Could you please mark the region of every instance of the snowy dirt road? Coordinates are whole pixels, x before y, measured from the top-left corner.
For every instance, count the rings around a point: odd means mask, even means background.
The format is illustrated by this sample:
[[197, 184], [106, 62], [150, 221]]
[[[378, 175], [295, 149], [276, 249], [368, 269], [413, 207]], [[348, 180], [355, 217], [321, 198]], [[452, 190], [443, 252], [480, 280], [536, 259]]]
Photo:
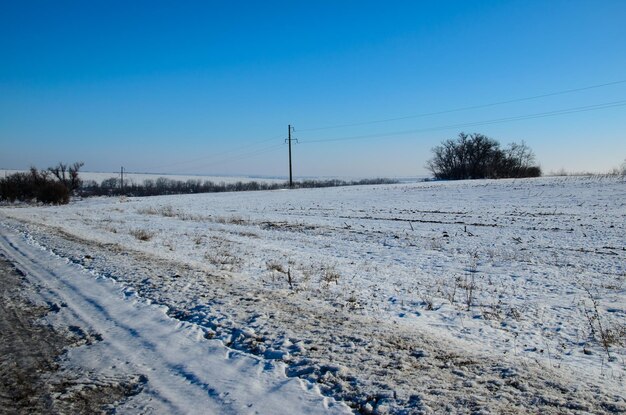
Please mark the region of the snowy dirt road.
[[[199, 414], [296, 413], [348, 413], [347, 407], [333, 403], [331, 399], [323, 398], [314, 387], [307, 388], [301, 380], [285, 377], [284, 365], [265, 361], [225, 347], [220, 341], [204, 339], [204, 332], [192, 324], [175, 320], [165, 315], [166, 308], [151, 305], [135, 297], [125, 297], [113, 280], [97, 278], [83, 269], [27, 242], [23, 237], [1, 227], [0, 251], [24, 278], [22, 293], [45, 312], [45, 319], [60, 332], [65, 328], [84, 342], [79, 347], [67, 347], [58, 362], [53, 358], [61, 352], [62, 344], [55, 348], [55, 342], [63, 336], [53, 335], [40, 346], [51, 350], [38, 352], [38, 344], [12, 341], [13, 361], [3, 361], [3, 367], [12, 367], [18, 358], [34, 369], [60, 364], [63, 369], [59, 376], [72, 376], [76, 379], [56, 379], [58, 383], [73, 382], [73, 390], [63, 389], [63, 394], [83, 395], [96, 385], [110, 385], [107, 392], [116, 387], [123, 389], [132, 384], [126, 396], [117, 397], [123, 404], [114, 409], [120, 413]], [[81, 408], [67, 404], [68, 398], [50, 390], [46, 398], [25, 408], [33, 413], [82, 412]], [[12, 371], [4, 381], [23, 392], [41, 387], [32, 380], [24, 379]], [[4, 323], [18, 316], [5, 301], [2, 310]], [[1, 403], [11, 413], [12, 400], [7, 398]], [[3, 324], [3, 336], [11, 335], [8, 324]], [[22, 321], [13, 332], [29, 324]], [[44, 329], [26, 335], [41, 335]], [[114, 395], [102, 400], [116, 401]]]

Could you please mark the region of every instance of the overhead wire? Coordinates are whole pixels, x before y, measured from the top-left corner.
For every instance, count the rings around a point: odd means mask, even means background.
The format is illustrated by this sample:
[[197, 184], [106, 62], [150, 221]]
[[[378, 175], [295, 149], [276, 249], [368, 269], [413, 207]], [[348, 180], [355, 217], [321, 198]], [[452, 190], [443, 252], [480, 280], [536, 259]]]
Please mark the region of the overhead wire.
[[445, 110], [402, 116], [373, 120], [349, 123], [318, 127], [298, 129], [299, 132], [327, 130], [348, 127], [368, 125], [424, 117], [451, 113], [491, 107], [501, 105], [532, 100], [544, 98], [599, 88], [626, 83], [626, 79], [611, 82], [564, 90], [543, 94], [494, 102], [490, 103], [461, 107]]
[[[239, 155], [228, 158], [215, 161], [195, 166], [195, 168], [205, 168], [241, 160], [252, 158], [274, 152], [280, 148], [281, 148], [285, 145], [282, 143], [280, 144], [276, 144], [256, 150], [253, 152], [244, 153]], [[175, 170], [170, 173], [179, 173], [185, 170], [183, 169]], [[189, 166], [186, 166], [185, 169], [189, 169]]]
[[236, 147], [231, 149], [192, 159], [182, 160], [153, 167], [151, 167], [147, 170], [167, 169], [169, 167], [175, 166], [183, 164], [187, 166], [204, 160], [216, 159], [217, 158], [224, 155], [235, 152], [236, 153], [240, 151], [255, 147], [255, 146], [280, 139], [283, 137], [275, 138], [262, 140]]
[[[472, 122], [461, 123], [392, 132], [309, 140], [300, 140], [301, 144], [329, 142], [404, 135], [416, 133], [510, 122], [568, 114], [573, 113], [604, 109], [626, 105], [626, 100], [592, 105], [517, 116]], [[161, 170], [166, 169], [171, 173], [175, 173], [199, 167], [204, 168], [266, 154], [277, 150], [283, 143], [260, 148], [250, 152], [238, 153], [272, 141], [280, 140], [284, 137], [275, 137], [254, 142], [216, 153], [191, 159], [177, 161], [153, 167], [146, 170]], [[558, 91], [537, 95], [451, 109], [411, 115], [366, 121], [311, 128], [298, 129], [299, 133], [334, 129], [339, 128], [368, 125], [424, 117], [452, 113], [544, 98], [626, 83], [626, 79], [611, 82]], [[172, 170], [167, 168], [169, 167], [183, 165], [183, 168]], [[220, 157], [229, 154], [234, 155], [221, 160]]]
[[380, 133], [324, 139], [302, 140], [299, 143], [304, 144], [342, 141], [394, 136], [425, 132], [459, 128], [483, 125], [502, 123], [554, 116], [618, 107], [626, 105], [626, 100], [610, 102], [579, 107], [575, 107], [564, 109], [510, 117], [487, 120], [446, 125], [384, 133]]

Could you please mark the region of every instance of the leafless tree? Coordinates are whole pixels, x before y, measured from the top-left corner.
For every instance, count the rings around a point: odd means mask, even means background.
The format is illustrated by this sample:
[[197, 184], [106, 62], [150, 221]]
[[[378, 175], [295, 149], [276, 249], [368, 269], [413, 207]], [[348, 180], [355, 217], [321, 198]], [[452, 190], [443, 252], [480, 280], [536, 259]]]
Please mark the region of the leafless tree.
[[535, 157], [531, 149], [523, 142], [521, 144], [511, 143], [507, 149], [501, 150], [499, 142], [482, 134], [476, 133], [472, 134], [460, 133], [456, 140], [450, 139], [443, 141], [441, 145], [433, 148], [433, 157], [428, 161], [426, 166], [437, 179], [467, 179], [517, 177], [535, 177], [541, 174], [540, 168], [533, 165]]
[[82, 182], [79, 176], [79, 170], [85, 164], [82, 162], [76, 162], [70, 166], [61, 162], [57, 166], [49, 168], [48, 171], [56, 177], [58, 181], [67, 187], [70, 192], [75, 192], [80, 186]]

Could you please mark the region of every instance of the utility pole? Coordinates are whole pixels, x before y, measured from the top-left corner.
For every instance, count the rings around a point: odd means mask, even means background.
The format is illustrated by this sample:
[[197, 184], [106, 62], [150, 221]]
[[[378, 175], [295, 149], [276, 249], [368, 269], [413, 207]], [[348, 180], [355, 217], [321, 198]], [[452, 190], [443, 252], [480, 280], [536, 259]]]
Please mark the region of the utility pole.
[[[292, 142], [291, 134], [294, 128], [290, 125], [288, 125], [288, 138], [286, 141], [288, 142], [289, 150], [289, 187], [293, 189], [292, 163], [292, 150], [291, 146]], [[295, 141], [297, 142], [297, 138]]]
[[121, 175], [120, 186], [122, 194], [123, 194], [124, 190], [124, 168], [122, 165], [121, 170]]

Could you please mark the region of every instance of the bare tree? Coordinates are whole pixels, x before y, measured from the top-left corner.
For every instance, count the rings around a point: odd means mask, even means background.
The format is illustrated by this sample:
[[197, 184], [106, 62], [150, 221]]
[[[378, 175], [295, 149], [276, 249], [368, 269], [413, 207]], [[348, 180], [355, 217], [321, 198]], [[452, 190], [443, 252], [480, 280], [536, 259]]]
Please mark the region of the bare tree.
[[528, 145], [523, 140], [520, 144], [516, 143], [510, 143], [504, 154], [505, 157], [503, 161], [504, 172], [507, 177], [527, 177], [530, 170], [535, 162], [535, 155]]
[[71, 193], [79, 189], [82, 183], [82, 181], [79, 176], [79, 169], [85, 164], [82, 162], [76, 162], [71, 166], [69, 168], [69, 185], [68, 187]]
[[426, 166], [437, 179], [466, 179], [516, 177], [535, 177], [541, 174], [540, 168], [533, 165], [535, 157], [531, 149], [523, 142], [521, 144], [511, 143], [507, 149], [501, 150], [499, 142], [482, 134], [476, 133], [472, 134], [460, 133], [456, 140], [444, 140], [440, 146], [433, 148], [433, 157], [427, 162]]
[[80, 186], [82, 182], [79, 176], [79, 170], [85, 164], [82, 162], [76, 162], [70, 166], [61, 162], [57, 166], [49, 168], [48, 171], [56, 177], [58, 181], [67, 187], [70, 192], [75, 192]]

